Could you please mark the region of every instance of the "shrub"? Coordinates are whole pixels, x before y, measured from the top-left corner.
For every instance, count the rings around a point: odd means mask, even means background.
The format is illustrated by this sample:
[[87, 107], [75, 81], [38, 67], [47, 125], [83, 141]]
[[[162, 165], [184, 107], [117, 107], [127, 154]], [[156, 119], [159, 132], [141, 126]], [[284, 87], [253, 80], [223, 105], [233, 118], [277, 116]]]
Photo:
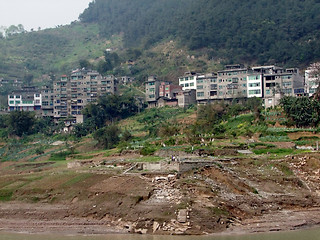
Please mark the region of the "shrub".
[[155, 146], [148, 143], [146, 143], [140, 151], [140, 154], [145, 156], [150, 155], [151, 155], [158, 149]]

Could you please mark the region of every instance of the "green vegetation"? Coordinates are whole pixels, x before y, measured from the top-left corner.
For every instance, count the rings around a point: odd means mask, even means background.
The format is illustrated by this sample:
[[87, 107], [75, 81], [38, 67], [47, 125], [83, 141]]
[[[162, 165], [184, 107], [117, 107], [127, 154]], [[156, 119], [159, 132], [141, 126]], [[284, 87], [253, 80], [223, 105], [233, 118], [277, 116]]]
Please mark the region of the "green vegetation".
[[49, 160], [52, 161], [65, 161], [67, 157], [73, 154], [73, 152], [71, 151], [60, 151], [62, 152], [52, 153]]
[[283, 97], [280, 102], [280, 104], [283, 108], [288, 117], [290, 118], [297, 127], [315, 127], [319, 124], [320, 120], [320, 102], [316, 99], [311, 99], [307, 97], [298, 98], [294, 97]]
[[0, 201], [10, 201], [12, 197], [13, 193], [13, 191], [12, 190], [0, 189]]
[[316, 20], [319, 16], [320, 3], [315, 0], [299, 1], [295, 0], [287, 1], [283, 0], [270, 2], [266, 0], [260, 1], [235, 1], [201, 0], [197, 1], [187, 0], [182, 1], [176, 0], [153, 1], [145, 0], [125, 0], [121, 1], [107, 0], [97, 0], [92, 2], [80, 17], [82, 23], [95, 23], [99, 25], [100, 33], [107, 36], [124, 32], [124, 42], [126, 46], [142, 46], [147, 47], [164, 39], [177, 39], [191, 49], [209, 48], [208, 58], [222, 58], [238, 62], [257, 60], [261, 63], [267, 63], [280, 62], [288, 64], [307, 63], [320, 58], [320, 50], [318, 42], [318, 27], [320, 23]]

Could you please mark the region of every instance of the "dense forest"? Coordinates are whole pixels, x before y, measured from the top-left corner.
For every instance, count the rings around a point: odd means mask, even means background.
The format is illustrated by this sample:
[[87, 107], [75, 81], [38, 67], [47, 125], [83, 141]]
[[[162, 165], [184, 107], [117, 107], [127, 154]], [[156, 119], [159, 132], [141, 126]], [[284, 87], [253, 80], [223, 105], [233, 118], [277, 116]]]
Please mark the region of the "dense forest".
[[123, 32], [125, 47], [140, 46], [147, 47], [164, 39], [179, 39], [181, 44], [186, 45], [191, 49], [210, 48], [210, 57], [228, 59], [232, 61], [242, 62], [275, 63], [287, 65], [297, 65], [308, 63], [320, 59], [320, 0], [250, 0], [244, 1], [228, 0], [224, 1], [216, 0], [163, 0], [159, 1], [139, 0], [95, 0], [80, 16], [81, 21], [87, 23], [98, 23], [100, 27], [100, 33], [105, 36]]

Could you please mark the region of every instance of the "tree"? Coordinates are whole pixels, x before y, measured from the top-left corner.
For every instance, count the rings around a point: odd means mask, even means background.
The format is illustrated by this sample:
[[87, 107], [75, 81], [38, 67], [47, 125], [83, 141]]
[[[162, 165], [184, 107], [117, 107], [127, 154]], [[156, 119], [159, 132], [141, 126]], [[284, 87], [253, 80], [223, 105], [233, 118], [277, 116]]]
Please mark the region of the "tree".
[[23, 33], [25, 32], [25, 30], [22, 24], [17, 25], [19, 26], [12, 25], [6, 29], [5, 34], [8, 38], [9, 37], [16, 34]]
[[79, 65], [81, 69], [84, 68], [88, 69], [92, 68], [92, 64], [87, 60], [85, 59], [83, 59], [79, 61]]
[[32, 133], [33, 127], [36, 121], [34, 113], [30, 112], [20, 111], [14, 111], [9, 114], [7, 118], [7, 123], [9, 130], [9, 134], [15, 135], [21, 137], [24, 135], [28, 135]]
[[120, 132], [120, 129], [115, 125], [111, 125], [97, 130], [93, 135], [94, 139], [98, 141], [98, 145], [102, 146], [107, 149], [113, 148], [114, 146], [118, 144], [120, 140], [119, 136]]
[[307, 97], [303, 97], [299, 98], [286, 96], [280, 100], [280, 104], [283, 108], [287, 116], [288, 117], [295, 123], [297, 127], [315, 127], [319, 124], [320, 120], [320, 103], [319, 101], [315, 99], [311, 99]]

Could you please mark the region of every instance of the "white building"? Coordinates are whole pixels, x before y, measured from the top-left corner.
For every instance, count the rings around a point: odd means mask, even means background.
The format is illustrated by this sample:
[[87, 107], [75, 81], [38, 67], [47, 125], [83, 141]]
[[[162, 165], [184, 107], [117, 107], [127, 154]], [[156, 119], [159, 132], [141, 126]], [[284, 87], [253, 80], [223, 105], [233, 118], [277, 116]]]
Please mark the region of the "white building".
[[308, 96], [312, 96], [316, 91], [319, 85], [319, 77], [320, 63], [313, 63], [305, 72], [305, 92]]
[[8, 97], [8, 110], [11, 111], [34, 111], [41, 110], [42, 102], [42, 97], [40, 91], [33, 87], [24, 87], [23, 89], [16, 91], [12, 92]]
[[182, 88], [183, 91], [188, 90], [192, 90], [192, 89], [196, 90], [197, 88], [197, 81], [199, 74], [198, 74], [194, 72], [186, 72], [183, 77], [180, 77], [179, 80], [179, 84]]
[[262, 79], [263, 79], [261, 74], [254, 73], [247, 75], [247, 96], [248, 98], [257, 97], [261, 98], [263, 97], [263, 93], [262, 88], [263, 84]]

